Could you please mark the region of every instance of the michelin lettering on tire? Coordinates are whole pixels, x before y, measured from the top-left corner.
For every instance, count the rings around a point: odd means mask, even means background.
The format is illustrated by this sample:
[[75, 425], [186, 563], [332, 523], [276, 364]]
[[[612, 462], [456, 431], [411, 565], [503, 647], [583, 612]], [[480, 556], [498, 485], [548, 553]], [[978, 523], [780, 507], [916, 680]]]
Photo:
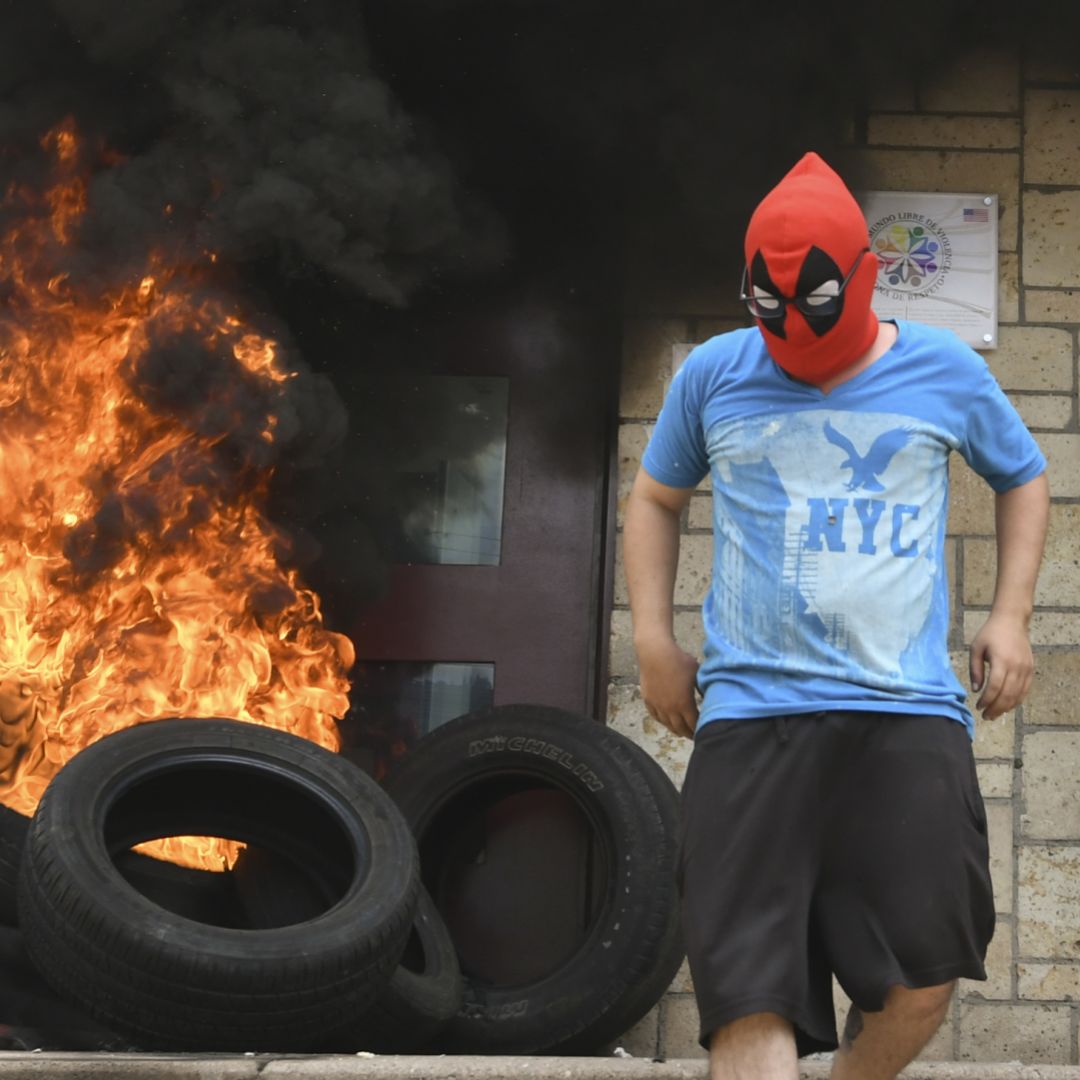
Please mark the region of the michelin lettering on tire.
[[486, 1007], [474, 1002], [466, 1002], [459, 1012], [459, 1016], [495, 1020], [503, 1020], [524, 1017], [529, 1013], [530, 999], [523, 999], [518, 1001], [506, 1003], [493, 1007]]
[[469, 743], [468, 754], [469, 758], [492, 753], [506, 752], [534, 754], [556, 762], [577, 778], [591, 791], [595, 792], [603, 789], [604, 784], [586, 763], [576, 761], [572, 753], [552, 743], [536, 738], [494, 736], [490, 738], [474, 740]]

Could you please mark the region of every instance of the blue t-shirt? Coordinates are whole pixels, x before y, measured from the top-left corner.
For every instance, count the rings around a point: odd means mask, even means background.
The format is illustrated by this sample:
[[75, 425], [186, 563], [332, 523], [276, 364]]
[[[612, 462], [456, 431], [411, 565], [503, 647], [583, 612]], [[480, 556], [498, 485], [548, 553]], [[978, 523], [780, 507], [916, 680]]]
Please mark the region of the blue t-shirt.
[[698, 680], [703, 699], [700, 722], [846, 709], [947, 715], [974, 729], [964, 690], [951, 668], [947, 651], [948, 601], [944, 552], [950, 451], [956, 450], [998, 493], [1028, 482], [1046, 469], [1043, 454], [979, 355], [946, 330], [900, 321], [897, 341], [878, 361], [828, 393], [790, 378], [773, 362], [756, 327], [716, 336], [692, 351], [674, 380], [642, 462], [649, 475], [665, 485], [686, 489], [712, 476], [714, 544], [711, 587], [703, 605], [705, 644]]

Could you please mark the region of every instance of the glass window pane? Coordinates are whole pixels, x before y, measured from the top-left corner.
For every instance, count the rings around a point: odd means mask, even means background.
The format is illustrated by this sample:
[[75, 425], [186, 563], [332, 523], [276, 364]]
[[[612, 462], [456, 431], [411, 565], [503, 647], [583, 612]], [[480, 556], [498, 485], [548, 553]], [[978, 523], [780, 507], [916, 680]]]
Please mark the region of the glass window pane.
[[354, 670], [353, 705], [339, 725], [342, 737], [342, 753], [379, 779], [422, 737], [442, 724], [461, 715], [493, 705], [494, 663], [396, 662], [360, 662]]
[[477, 565], [496, 565], [500, 562], [507, 431], [508, 379], [493, 377], [425, 376], [411, 379], [406, 396], [412, 422], [402, 425], [393, 436], [395, 444], [386, 448], [397, 474], [399, 520], [396, 541], [388, 557], [402, 563]]

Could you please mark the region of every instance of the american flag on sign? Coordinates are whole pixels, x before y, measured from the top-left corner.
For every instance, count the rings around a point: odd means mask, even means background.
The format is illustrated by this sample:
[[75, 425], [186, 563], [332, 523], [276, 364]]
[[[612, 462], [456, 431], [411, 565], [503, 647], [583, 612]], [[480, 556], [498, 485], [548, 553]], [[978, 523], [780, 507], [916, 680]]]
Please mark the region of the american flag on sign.
[[963, 219], [964, 223], [971, 222], [975, 223], [980, 222], [985, 223], [989, 221], [989, 212], [987, 208], [963, 208]]

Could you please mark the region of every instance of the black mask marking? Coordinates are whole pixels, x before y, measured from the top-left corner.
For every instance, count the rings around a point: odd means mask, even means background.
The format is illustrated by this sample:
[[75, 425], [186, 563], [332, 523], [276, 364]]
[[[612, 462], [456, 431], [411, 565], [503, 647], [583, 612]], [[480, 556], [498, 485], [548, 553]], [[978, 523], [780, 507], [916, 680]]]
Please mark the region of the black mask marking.
[[[749, 289], [751, 293], [754, 287], [763, 289], [777, 297], [781, 297], [781, 292], [770, 278], [763, 256], [759, 250], [755, 255], [751, 263]], [[760, 320], [759, 325], [781, 339], [786, 339], [786, 309], [784, 315], [778, 318]]]
[[[800, 270], [796, 288], [796, 296], [807, 296], [826, 282], [833, 281], [838, 285], [844, 280], [844, 273], [830, 256], [818, 247], [812, 245]], [[801, 313], [814, 334], [820, 337], [833, 328], [842, 316], [844, 295], [842, 292], [835, 309], [830, 315], [817, 316]]]

